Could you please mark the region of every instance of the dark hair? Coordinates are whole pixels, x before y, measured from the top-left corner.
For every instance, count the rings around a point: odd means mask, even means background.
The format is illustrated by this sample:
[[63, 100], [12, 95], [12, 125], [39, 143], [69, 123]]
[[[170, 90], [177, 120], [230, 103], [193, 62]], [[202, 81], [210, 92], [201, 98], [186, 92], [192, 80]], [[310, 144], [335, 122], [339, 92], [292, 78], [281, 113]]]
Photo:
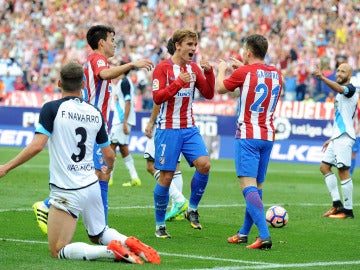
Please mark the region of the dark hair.
[[264, 59], [266, 55], [268, 48], [268, 43], [267, 39], [263, 36], [258, 34], [255, 34], [251, 35], [246, 38], [245, 45], [248, 49], [250, 49], [254, 56], [254, 57], [262, 59]]
[[84, 73], [82, 65], [79, 64], [75, 62], [69, 62], [62, 67], [60, 73], [60, 79], [61, 85], [64, 91], [70, 92], [74, 92], [81, 89], [82, 88], [82, 84], [84, 77]]
[[113, 27], [104, 25], [94, 25], [96, 26], [92, 26], [88, 31], [86, 37], [89, 45], [93, 50], [98, 49], [98, 43], [101, 39], [106, 40], [107, 38], [108, 33], [113, 33], [115, 36], [115, 32]]
[[170, 38], [167, 43], [167, 49], [169, 54], [172, 55], [175, 53], [175, 43], [174, 43], [172, 38]]

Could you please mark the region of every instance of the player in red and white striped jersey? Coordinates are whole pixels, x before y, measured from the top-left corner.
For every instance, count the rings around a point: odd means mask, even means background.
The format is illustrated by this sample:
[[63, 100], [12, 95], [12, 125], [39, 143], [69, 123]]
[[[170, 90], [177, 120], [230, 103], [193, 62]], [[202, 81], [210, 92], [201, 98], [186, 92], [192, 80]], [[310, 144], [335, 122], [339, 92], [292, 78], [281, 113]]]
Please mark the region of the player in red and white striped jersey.
[[225, 77], [228, 66], [226, 62], [221, 59], [218, 69], [218, 73], [216, 83], [216, 91], [221, 95], [240, 87], [239, 110], [239, 116], [237, 120], [237, 125], [235, 145], [235, 161], [236, 171], [246, 203], [246, 211], [243, 225], [235, 236], [228, 238], [228, 242], [233, 243], [247, 243], [249, 233], [253, 224], [256, 224], [259, 230], [259, 238], [247, 248], [271, 249], [272, 242], [266, 222], [264, 214], [264, 208], [262, 200], [262, 186], [265, 179], [266, 173], [275, 135], [275, 130], [273, 124], [274, 113], [282, 88], [282, 79], [280, 71], [274, 67], [266, 64], [264, 60], [268, 49], [268, 41], [261, 35], [254, 34], [249, 36], [246, 40], [244, 47], [243, 56], [244, 66], [240, 61], [233, 59], [233, 68], [236, 68], [228, 78]]
[[196, 229], [202, 228], [199, 222], [197, 208], [204, 192], [209, 178], [210, 162], [208, 152], [194, 120], [192, 112], [192, 106], [196, 87], [204, 98], [211, 99], [214, 95], [215, 78], [213, 69], [207, 61], [202, 61], [200, 64], [204, 71], [204, 73], [197, 64], [192, 62], [196, 49], [198, 38], [196, 32], [190, 30], [182, 29], [175, 32], [172, 38], [175, 48], [174, 54], [169, 58], [159, 63], [155, 68], [153, 74], [153, 98], [155, 103], [161, 106], [157, 122], [157, 129], [155, 135], [155, 168], [160, 170], [160, 178], [154, 189], [154, 195], [156, 222], [156, 236], [160, 238], [168, 238], [172, 237], [166, 232], [165, 221], [165, 216], [169, 198], [169, 189], [177, 164], [181, 152], [191, 167], [195, 165], [196, 169], [191, 182], [191, 192], [188, 210], [185, 214], [192, 227]]

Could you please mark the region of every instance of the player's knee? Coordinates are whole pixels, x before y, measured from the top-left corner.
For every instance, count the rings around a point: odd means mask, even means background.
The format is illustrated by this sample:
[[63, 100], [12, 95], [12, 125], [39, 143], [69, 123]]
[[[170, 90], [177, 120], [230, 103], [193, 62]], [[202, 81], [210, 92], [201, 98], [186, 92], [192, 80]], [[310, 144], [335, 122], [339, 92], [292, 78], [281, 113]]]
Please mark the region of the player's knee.
[[321, 173], [324, 175], [329, 174], [327, 173], [331, 173], [331, 168], [328, 164], [322, 163], [321, 163], [319, 168]]
[[205, 160], [201, 160], [203, 161], [197, 163], [196, 168], [200, 173], [205, 174], [209, 174], [210, 168], [210, 162], [211, 161], [203, 159]]

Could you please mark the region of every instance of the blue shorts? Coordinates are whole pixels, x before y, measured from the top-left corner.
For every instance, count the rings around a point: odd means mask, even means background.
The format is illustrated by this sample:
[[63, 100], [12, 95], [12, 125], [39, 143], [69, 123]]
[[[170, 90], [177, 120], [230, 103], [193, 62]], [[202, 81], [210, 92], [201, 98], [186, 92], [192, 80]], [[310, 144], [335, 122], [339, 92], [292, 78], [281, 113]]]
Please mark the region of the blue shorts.
[[273, 145], [272, 141], [261, 140], [257, 139], [235, 139], [235, 164], [237, 176], [239, 177], [243, 176], [256, 178], [257, 183], [263, 183], [265, 180], [266, 173]]
[[95, 142], [94, 147], [93, 158], [94, 162], [94, 166], [96, 170], [101, 170], [102, 166], [107, 166], [107, 165], [103, 157], [102, 151], [100, 147]]
[[185, 158], [190, 166], [193, 166], [193, 161], [202, 156], [207, 156], [209, 155], [205, 144], [202, 137], [199, 132], [198, 127], [189, 127], [191, 128], [177, 129], [157, 129], [155, 135], [155, 168], [159, 170], [170, 171], [175, 171], [179, 158], [181, 152]]
[[354, 145], [352, 147], [352, 151], [353, 153], [357, 153], [359, 151], [360, 145], [360, 137], [356, 137], [356, 139]]

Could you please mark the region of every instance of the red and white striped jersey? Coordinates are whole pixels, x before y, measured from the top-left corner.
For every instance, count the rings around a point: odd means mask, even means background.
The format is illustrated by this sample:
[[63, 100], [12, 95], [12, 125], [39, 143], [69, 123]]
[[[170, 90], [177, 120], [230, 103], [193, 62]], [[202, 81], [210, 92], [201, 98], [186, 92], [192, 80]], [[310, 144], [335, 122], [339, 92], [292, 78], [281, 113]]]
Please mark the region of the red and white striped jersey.
[[102, 80], [99, 75], [102, 70], [110, 67], [106, 58], [106, 57], [97, 53], [92, 53], [94, 54], [89, 55], [85, 64], [84, 63], [85, 85], [86, 89], [84, 89], [84, 99], [98, 108], [101, 112], [103, 116], [106, 123], [108, 124], [111, 102], [111, 80]]
[[[187, 128], [195, 125], [192, 109], [192, 104], [194, 100], [195, 88], [198, 89], [204, 98], [210, 99], [214, 96], [215, 80], [215, 76], [212, 68], [210, 71], [202, 73], [202, 71], [198, 65], [192, 62], [183, 66], [175, 65], [170, 58], [159, 63], [155, 68], [153, 74], [153, 98], [156, 104], [161, 104], [160, 112], [157, 119], [157, 128], [162, 129], [174, 129]], [[184, 83], [178, 76], [183, 70], [193, 74], [196, 78], [194, 82]]]
[[275, 67], [260, 63], [255, 63], [257, 64], [245, 65], [237, 68], [230, 77], [224, 80], [224, 85], [227, 90], [233, 91], [238, 87], [240, 88], [239, 109], [239, 114], [237, 124], [236, 138], [247, 139], [259, 139], [263, 140], [274, 141], [275, 133], [273, 122], [274, 114], [275, 109], [282, 90], [282, 81], [281, 72], [277, 69]]

